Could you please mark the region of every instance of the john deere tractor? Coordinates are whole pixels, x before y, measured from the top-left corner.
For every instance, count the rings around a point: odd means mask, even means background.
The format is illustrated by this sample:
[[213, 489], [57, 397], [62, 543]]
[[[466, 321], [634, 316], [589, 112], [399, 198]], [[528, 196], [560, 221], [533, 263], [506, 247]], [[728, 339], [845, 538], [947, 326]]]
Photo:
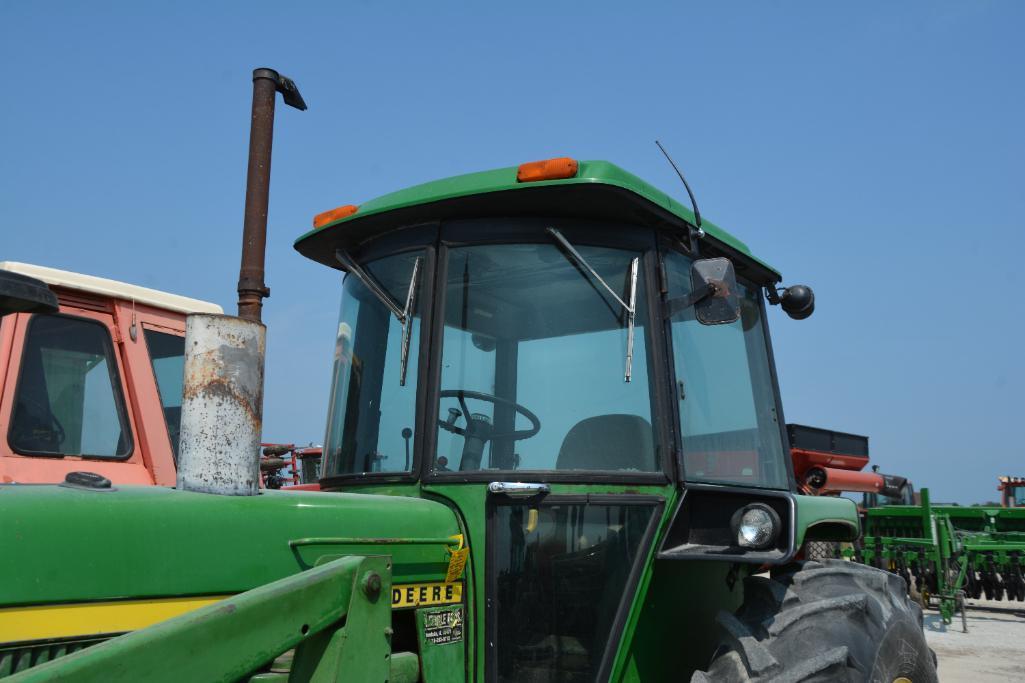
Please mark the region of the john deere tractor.
[[805, 542], [854, 539], [859, 533], [855, 505], [846, 499], [797, 495], [766, 319], [774, 303], [800, 319], [811, 311], [810, 289], [778, 287], [782, 277], [728, 232], [698, 218], [666, 194], [611, 163], [562, 158], [439, 180], [322, 214], [295, 244], [300, 254], [343, 273], [320, 492], [261, 491], [257, 496], [223, 495], [179, 488], [117, 486], [82, 472], [58, 486], [0, 486], [0, 674], [18, 681], [594, 681], [935, 681], [934, 660], [923, 639], [920, 616], [899, 576], [839, 560], [796, 562]]

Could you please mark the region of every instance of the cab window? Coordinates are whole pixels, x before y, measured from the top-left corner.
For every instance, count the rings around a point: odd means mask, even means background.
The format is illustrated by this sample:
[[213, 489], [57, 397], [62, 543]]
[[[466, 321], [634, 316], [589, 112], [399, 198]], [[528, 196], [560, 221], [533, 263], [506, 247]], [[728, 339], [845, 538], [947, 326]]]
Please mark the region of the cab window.
[[[788, 464], [783, 445], [760, 298], [760, 287], [738, 280], [741, 318], [731, 324], [705, 325], [696, 319], [694, 306], [680, 311], [670, 320], [682, 435], [684, 474], [687, 480], [783, 489], [789, 487]], [[681, 297], [691, 291], [690, 271], [692, 260], [678, 252], [670, 252], [665, 259], [669, 298]]]
[[23, 455], [60, 456], [70, 455], [100, 458], [125, 458], [133, 449], [112, 341], [107, 327], [94, 320], [63, 315], [38, 315], [31, 318], [26, 335], [8, 440], [13, 450]]
[[184, 366], [184, 337], [146, 329], [144, 334], [160, 398], [162, 410], [170, 438], [175, 464], [178, 457]]
[[[642, 276], [636, 279], [636, 311], [631, 350], [625, 308], [590, 274], [553, 241], [548, 243], [481, 245], [450, 249], [447, 269], [437, 447], [433, 470], [438, 473], [493, 470], [655, 472], [661, 468], [656, 454], [648, 373], [645, 295]], [[640, 251], [580, 244], [575, 250], [623, 302], [630, 298], [631, 269]]]

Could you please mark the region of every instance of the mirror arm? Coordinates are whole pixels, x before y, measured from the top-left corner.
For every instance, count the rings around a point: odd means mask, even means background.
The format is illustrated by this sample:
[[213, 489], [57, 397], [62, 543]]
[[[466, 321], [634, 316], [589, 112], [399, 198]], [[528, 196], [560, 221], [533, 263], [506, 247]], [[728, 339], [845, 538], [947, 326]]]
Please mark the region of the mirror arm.
[[404, 312], [378, 281], [370, 274], [361, 268], [357, 262], [344, 249], [335, 249], [335, 259], [361, 281], [368, 290], [395, 315], [401, 323], [404, 319]]
[[716, 294], [718, 287], [712, 283], [694, 290], [683, 296], [671, 299], [666, 302], [666, 309], [665, 318], [672, 318], [677, 314], [692, 307], [704, 299]]
[[399, 385], [405, 387], [410, 343], [412, 315], [421, 264], [421, 257], [417, 257], [414, 263], [404, 308], [400, 318], [402, 326], [401, 336], [400, 375]]

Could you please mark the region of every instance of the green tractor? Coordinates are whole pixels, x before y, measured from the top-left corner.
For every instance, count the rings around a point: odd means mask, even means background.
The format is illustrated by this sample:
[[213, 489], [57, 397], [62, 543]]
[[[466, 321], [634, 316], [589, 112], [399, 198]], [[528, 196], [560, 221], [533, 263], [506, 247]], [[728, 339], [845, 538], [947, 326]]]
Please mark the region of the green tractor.
[[12, 681], [561, 681], [936, 681], [935, 662], [901, 577], [847, 561], [796, 562], [808, 540], [854, 540], [860, 531], [855, 504], [845, 499], [796, 495], [766, 318], [767, 304], [781, 303], [795, 317], [806, 317], [812, 305], [808, 288], [776, 289], [781, 277], [738, 240], [635, 176], [608, 162], [563, 158], [439, 180], [320, 215], [295, 246], [306, 257], [344, 272], [319, 492], [262, 491], [257, 495], [221, 495], [182, 488], [116, 486], [83, 472], [56, 486], [0, 486], [0, 675]]

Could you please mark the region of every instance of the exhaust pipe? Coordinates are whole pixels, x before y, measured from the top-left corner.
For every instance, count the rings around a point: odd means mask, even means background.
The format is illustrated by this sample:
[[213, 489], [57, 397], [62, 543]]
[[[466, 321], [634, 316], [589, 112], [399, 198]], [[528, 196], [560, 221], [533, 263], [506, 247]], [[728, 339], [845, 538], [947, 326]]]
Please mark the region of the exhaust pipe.
[[226, 495], [257, 495], [260, 486], [259, 455], [261, 433], [266, 327], [261, 323], [262, 300], [271, 293], [264, 283], [264, 266], [274, 112], [276, 92], [282, 92], [284, 103], [303, 111], [307, 107], [294, 82], [271, 69], [260, 68], [253, 71], [253, 103], [241, 265], [238, 287], [238, 316], [193, 314], [186, 317], [185, 358], [177, 481], [178, 489]]

